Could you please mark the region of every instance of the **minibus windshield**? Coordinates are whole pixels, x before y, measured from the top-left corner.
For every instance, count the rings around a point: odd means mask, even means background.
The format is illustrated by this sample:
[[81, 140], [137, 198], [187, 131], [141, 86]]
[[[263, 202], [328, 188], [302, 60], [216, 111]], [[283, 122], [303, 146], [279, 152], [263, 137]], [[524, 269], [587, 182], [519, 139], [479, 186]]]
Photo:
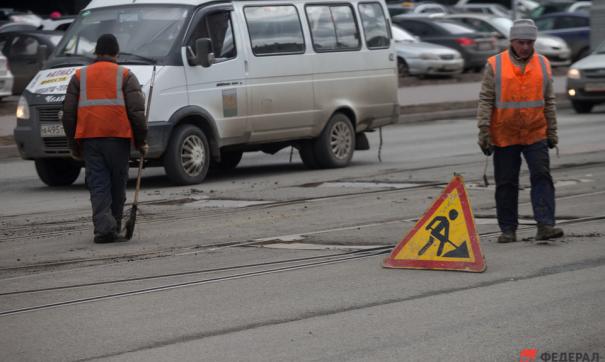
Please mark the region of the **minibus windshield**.
[[134, 5], [129, 6], [101, 8], [83, 11], [68, 31], [54, 53], [55, 62], [59, 58], [70, 58], [59, 61], [72, 63], [77, 57], [87, 64], [93, 58], [96, 41], [100, 35], [108, 33], [115, 35], [118, 40], [120, 51], [119, 62], [146, 63], [154, 63], [169, 54], [175, 43], [189, 14], [190, 7], [181, 6]]

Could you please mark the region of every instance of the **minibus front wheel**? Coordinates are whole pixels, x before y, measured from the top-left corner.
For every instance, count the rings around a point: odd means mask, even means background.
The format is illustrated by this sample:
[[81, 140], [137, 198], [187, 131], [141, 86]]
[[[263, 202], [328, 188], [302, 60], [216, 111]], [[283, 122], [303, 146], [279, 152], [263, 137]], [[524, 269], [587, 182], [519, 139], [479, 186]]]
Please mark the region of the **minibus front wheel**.
[[179, 185], [188, 185], [201, 183], [206, 177], [211, 159], [210, 155], [209, 144], [206, 136], [200, 128], [190, 124], [186, 124], [176, 128], [172, 136], [163, 160], [165, 170], [167, 175], [174, 184]]
[[75, 160], [62, 158], [43, 158], [41, 159], [35, 159], [35, 167], [40, 180], [44, 182], [47, 185], [52, 187], [61, 186], [67, 186], [72, 184], [79, 176], [81, 169], [81, 164]]
[[344, 113], [335, 113], [330, 119], [319, 137], [315, 142], [314, 151], [316, 159], [320, 166], [324, 168], [335, 168], [347, 166], [352, 158], [355, 147], [355, 133], [350, 119]]

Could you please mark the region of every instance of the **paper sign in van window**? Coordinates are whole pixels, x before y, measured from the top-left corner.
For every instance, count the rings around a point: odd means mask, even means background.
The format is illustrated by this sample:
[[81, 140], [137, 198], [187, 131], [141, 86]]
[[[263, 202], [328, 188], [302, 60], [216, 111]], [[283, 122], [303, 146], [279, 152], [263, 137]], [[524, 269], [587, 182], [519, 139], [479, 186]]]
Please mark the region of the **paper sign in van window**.
[[137, 22], [139, 19], [139, 17], [137, 13], [120, 13], [118, 18], [120, 23], [131, 22]]

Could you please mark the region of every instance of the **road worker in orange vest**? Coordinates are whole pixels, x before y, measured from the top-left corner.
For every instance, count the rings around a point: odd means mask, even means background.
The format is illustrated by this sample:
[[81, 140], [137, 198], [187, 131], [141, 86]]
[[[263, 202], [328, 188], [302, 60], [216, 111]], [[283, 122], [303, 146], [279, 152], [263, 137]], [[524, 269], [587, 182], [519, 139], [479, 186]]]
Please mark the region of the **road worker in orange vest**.
[[128, 174], [131, 142], [143, 156], [147, 153], [148, 147], [146, 142], [147, 128], [145, 117], [145, 102], [138, 79], [130, 70], [117, 64], [119, 45], [115, 35], [105, 33], [98, 38], [95, 50], [96, 58], [95, 62], [76, 71], [69, 84], [64, 102], [62, 122], [69, 141], [72, 157], [84, 160], [86, 180], [90, 193], [93, 217], [95, 243], [106, 243], [126, 240], [120, 233]]
[[521, 164], [521, 154], [525, 158], [530, 174], [532, 208], [537, 225], [536, 240], [546, 240], [563, 236], [563, 231], [555, 226], [555, 191], [550, 171], [549, 148], [555, 148], [558, 142], [555, 97], [553, 88], [550, 63], [545, 57], [535, 52], [534, 43], [537, 37], [537, 29], [533, 21], [528, 19], [515, 20], [510, 30], [510, 45], [509, 49], [488, 59], [483, 78], [478, 108], [478, 144], [485, 155], [495, 155], [493, 160], [496, 185], [496, 202], [498, 223], [502, 232], [497, 241], [500, 243], [517, 242], [519, 176]]

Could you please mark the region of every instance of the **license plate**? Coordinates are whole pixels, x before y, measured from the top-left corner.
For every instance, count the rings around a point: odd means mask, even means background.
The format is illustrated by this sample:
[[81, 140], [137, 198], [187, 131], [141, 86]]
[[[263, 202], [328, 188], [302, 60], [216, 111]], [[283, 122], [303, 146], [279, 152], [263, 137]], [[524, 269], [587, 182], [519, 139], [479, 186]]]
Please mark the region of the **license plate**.
[[63, 127], [62, 124], [42, 124], [40, 129], [41, 137], [65, 137], [66, 135]]
[[481, 50], [488, 50], [493, 49], [492, 44], [488, 42], [482, 42], [478, 43], [478, 49]]
[[447, 64], [442, 67], [442, 68], [446, 70], [456, 70], [460, 68], [461, 68], [461, 66], [457, 64]]
[[605, 83], [587, 83], [585, 86], [585, 91], [588, 92], [604, 92], [605, 90]]

